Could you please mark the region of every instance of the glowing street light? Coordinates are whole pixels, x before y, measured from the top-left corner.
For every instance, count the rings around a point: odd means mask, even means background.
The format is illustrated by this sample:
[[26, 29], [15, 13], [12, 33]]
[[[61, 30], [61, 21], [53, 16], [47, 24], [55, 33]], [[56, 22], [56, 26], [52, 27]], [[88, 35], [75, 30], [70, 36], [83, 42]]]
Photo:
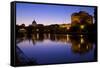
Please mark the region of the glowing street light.
[[83, 29], [84, 29], [84, 25], [81, 25], [80, 28]]

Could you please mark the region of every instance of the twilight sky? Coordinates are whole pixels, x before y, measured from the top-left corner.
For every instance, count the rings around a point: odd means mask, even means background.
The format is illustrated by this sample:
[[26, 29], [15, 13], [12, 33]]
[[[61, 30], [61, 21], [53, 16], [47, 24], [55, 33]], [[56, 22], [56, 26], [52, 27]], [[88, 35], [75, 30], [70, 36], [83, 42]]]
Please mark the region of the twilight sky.
[[39, 24], [49, 25], [52, 24], [64, 24], [71, 23], [71, 14], [75, 12], [84, 11], [88, 12], [90, 15], [94, 16], [94, 7], [86, 7], [72, 6], [67, 6], [55, 5], [51, 5], [37, 4], [33, 4], [29, 3], [31, 4], [27, 3], [16, 3], [16, 23], [19, 24], [19, 25], [25, 23], [23, 24], [27, 25], [31, 24], [33, 20], [37, 20], [35, 21]]

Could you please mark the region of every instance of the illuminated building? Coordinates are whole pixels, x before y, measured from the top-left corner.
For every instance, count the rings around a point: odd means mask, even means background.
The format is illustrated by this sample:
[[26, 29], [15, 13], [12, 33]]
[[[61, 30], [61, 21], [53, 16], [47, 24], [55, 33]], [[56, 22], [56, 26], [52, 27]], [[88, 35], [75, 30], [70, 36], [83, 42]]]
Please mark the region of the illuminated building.
[[71, 25], [72, 24], [60, 24], [62, 25], [58, 25], [62, 28], [70, 29]]
[[93, 16], [89, 15], [88, 13], [84, 11], [80, 11], [79, 13], [73, 13], [71, 16], [71, 24], [74, 25], [78, 24], [83, 25], [93, 24]]

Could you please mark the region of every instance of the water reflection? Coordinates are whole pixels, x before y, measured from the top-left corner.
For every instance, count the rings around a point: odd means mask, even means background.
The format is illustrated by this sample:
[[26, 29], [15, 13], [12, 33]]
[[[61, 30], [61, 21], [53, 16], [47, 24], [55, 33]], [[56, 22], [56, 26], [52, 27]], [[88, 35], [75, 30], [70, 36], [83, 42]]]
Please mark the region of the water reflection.
[[[76, 35], [72, 36], [74, 35], [64, 34], [51, 34], [47, 33], [49, 34], [38, 34], [24, 35], [20, 37], [17, 37], [17, 38], [16, 42], [18, 47], [25, 53], [25, 55], [29, 57], [30, 59], [34, 57], [36, 60], [37, 58], [37, 64], [42, 64], [57, 63], [71, 62], [90, 61], [96, 60], [93, 58], [95, 58], [94, 54], [95, 46], [96, 46], [94, 41], [90, 41], [93, 39], [89, 39], [89, 36], [85, 35]], [[18, 52], [17, 54], [19, 54]]]
[[15, 58], [16, 65], [36, 65], [37, 64], [36, 59], [32, 58], [31, 59], [27, 57], [23, 51], [17, 46], [16, 47], [16, 60]]
[[93, 46], [93, 42], [91, 42], [89, 41], [87, 36], [84, 36], [82, 35], [78, 38], [79, 37], [73, 38], [73, 36], [71, 40], [72, 44], [72, 51], [75, 53], [83, 54], [88, 52], [88, 51], [92, 50]]

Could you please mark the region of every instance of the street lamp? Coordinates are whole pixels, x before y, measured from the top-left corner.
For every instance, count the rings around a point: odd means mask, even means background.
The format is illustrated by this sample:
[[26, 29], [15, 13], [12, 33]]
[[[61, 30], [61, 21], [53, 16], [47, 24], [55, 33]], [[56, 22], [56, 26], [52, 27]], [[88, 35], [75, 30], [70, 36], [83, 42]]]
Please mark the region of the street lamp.
[[84, 25], [81, 25], [80, 28], [83, 29], [84, 29]]

